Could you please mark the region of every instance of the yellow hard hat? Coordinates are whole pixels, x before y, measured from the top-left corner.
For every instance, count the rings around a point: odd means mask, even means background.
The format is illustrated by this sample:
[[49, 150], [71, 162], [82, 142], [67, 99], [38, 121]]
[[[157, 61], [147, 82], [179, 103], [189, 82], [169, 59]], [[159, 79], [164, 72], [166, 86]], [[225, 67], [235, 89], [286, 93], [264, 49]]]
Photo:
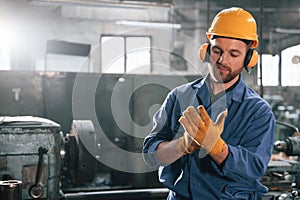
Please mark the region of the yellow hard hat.
[[255, 49], [258, 45], [258, 38], [257, 31], [256, 22], [254, 18], [250, 13], [246, 11], [241, 8], [236, 7], [232, 7], [232, 8], [225, 9], [221, 11], [217, 14], [212, 22], [212, 23], [206, 34], [209, 40], [211, 39], [213, 35], [217, 36], [221, 36], [235, 38], [248, 40], [252, 41], [251, 47]]

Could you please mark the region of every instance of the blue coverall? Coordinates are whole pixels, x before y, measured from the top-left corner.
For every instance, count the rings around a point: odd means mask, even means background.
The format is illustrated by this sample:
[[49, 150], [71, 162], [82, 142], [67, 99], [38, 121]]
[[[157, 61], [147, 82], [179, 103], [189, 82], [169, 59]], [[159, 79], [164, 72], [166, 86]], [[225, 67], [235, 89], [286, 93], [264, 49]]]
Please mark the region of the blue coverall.
[[[172, 90], [168, 95], [161, 107], [156, 113], [153, 118], [153, 128], [150, 134], [145, 138], [143, 150], [144, 159], [147, 164], [153, 167], [159, 167], [159, 179], [162, 184], [171, 190], [167, 199], [191, 199], [200, 200], [229, 199], [231, 200], [242, 199], [248, 200], [257, 199], [269, 190], [258, 181], [264, 174], [270, 159], [274, 142], [275, 126], [275, 118], [271, 108], [267, 102], [263, 99], [240, 78], [236, 84], [225, 92], [215, 101], [212, 104], [208, 84], [209, 75], [204, 78], [178, 87]], [[206, 108], [213, 121], [215, 121], [219, 113], [228, 108], [228, 115], [225, 121], [224, 130], [221, 136], [227, 144], [229, 148], [229, 154], [226, 159], [221, 165], [217, 165], [208, 154], [204, 154], [202, 150], [196, 150], [193, 154], [184, 156], [172, 163], [164, 166], [158, 159], [156, 155], [157, 146], [164, 141], [169, 141], [175, 138], [181, 137], [184, 131], [182, 126], [178, 121], [185, 109], [192, 104], [195, 108], [201, 104]]]

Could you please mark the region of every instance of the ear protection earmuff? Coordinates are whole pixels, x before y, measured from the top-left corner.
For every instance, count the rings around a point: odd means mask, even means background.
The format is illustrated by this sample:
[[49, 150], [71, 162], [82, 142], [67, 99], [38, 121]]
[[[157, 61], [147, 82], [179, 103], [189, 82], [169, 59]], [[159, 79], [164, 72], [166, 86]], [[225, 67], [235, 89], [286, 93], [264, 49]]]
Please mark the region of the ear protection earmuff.
[[257, 63], [258, 61], [258, 54], [256, 50], [250, 48], [247, 52], [244, 63], [244, 66], [246, 69], [254, 67]]
[[198, 55], [199, 55], [201, 61], [204, 62], [209, 62], [210, 50], [210, 43], [206, 42], [208, 43], [204, 43], [203, 46], [202, 44], [198, 51]]
[[[244, 63], [244, 66], [246, 69], [254, 67], [257, 64], [258, 60], [258, 54], [256, 50], [250, 48], [247, 52]], [[210, 60], [209, 55], [210, 57], [210, 43], [206, 43], [202, 45], [201, 46], [198, 51], [198, 55], [199, 55], [201, 61], [204, 62], [209, 62]]]

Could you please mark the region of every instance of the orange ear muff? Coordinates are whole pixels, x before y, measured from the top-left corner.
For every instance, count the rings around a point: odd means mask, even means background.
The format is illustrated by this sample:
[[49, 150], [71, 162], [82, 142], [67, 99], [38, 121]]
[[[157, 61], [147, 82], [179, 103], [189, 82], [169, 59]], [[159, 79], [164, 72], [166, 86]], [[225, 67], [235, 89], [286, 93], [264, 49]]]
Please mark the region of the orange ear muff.
[[251, 68], [255, 66], [257, 64], [258, 60], [258, 53], [257, 51], [253, 49], [249, 49], [246, 55], [244, 65], [245, 68]]
[[206, 43], [202, 45], [201, 46], [198, 51], [198, 55], [199, 55], [201, 61], [204, 62], [209, 62], [210, 48], [210, 43]]
[[[246, 55], [244, 63], [244, 67], [247, 68], [251, 68], [255, 66], [257, 64], [258, 60], [258, 53], [257, 51], [253, 49], [249, 49]], [[201, 46], [198, 51], [198, 55], [199, 55], [201, 61], [204, 62], [208, 62], [211, 60], [209, 59], [210, 53], [210, 43], [206, 43], [202, 45]]]

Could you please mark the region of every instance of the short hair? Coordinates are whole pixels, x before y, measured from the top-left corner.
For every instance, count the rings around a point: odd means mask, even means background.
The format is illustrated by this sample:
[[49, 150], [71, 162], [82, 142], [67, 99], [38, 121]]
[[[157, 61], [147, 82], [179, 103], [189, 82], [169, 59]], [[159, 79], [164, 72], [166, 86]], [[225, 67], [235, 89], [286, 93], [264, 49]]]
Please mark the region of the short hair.
[[212, 35], [211, 40], [222, 37], [223, 38], [227, 38], [239, 40], [243, 42], [248, 46], [252, 44], [252, 42], [253, 41], [239, 38], [228, 37], [222, 36]]

